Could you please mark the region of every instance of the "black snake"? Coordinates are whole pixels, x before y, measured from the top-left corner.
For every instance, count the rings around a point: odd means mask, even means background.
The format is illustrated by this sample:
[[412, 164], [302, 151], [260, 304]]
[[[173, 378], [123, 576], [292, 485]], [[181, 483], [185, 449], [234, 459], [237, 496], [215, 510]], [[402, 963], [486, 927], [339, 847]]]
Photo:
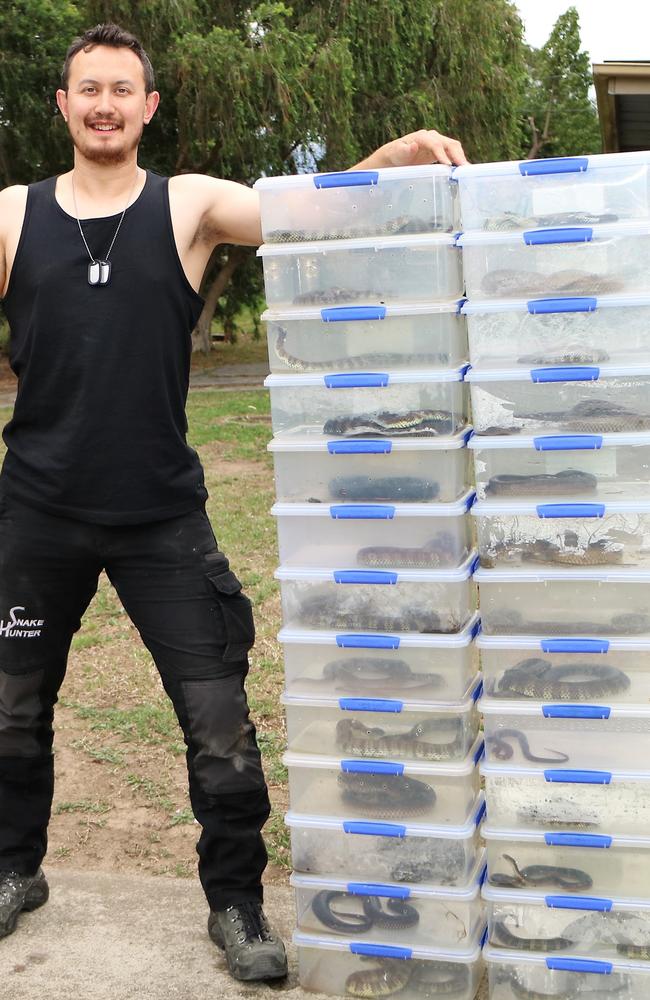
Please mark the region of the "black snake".
[[607, 622], [584, 621], [580, 620], [567, 621], [549, 620], [536, 621], [523, 619], [520, 613], [511, 609], [496, 612], [488, 618], [487, 613], [483, 620], [483, 628], [486, 634], [551, 635], [580, 636], [598, 634], [621, 636], [642, 634], [650, 631], [650, 616], [641, 612], [620, 613], [614, 616]]
[[342, 800], [349, 806], [357, 808], [367, 815], [396, 818], [426, 814], [434, 807], [437, 798], [434, 789], [423, 781], [402, 775], [366, 772], [341, 772], [336, 779]]
[[518, 742], [523, 756], [526, 760], [537, 763], [563, 763], [569, 761], [569, 756], [564, 753], [546, 748], [548, 753], [554, 754], [554, 756], [538, 756], [531, 753], [527, 737], [520, 730], [504, 728], [499, 730], [492, 736], [488, 737], [486, 741], [492, 748], [493, 755], [500, 760], [507, 760], [512, 758], [514, 752], [507, 740], [511, 739]]
[[511, 496], [546, 494], [560, 497], [578, 495], [596, 490], [598, 483], [596, 476], [589, 473], [571, 469], [566, 469], [554, 474], [539, 473], [526, 475], [518, 474], [504, 474], [491, 477], [488, 482], [485, 489], [486, 495], [495, 496]]
[[329, 482], [330, 496], [337, 498], [355, 500], [398, 500], [415, 502], [433, 500], [439, 494], [440, 488], [438, 482], [418, 477], [406, 476], [384, 477], [372, 477], [365, 475], [340, 476]]
[[326, 420], [322, 434], [349, 437], [364, 437], [387, 436], [391, 437], [452, 435], [467, 423], [465, 418], [462, 414], [455, 415], [446, 410], [416, 409], [398, 413], [385, 410], [357, 415], [339, 415]]
[[275, 353], [285, 366], [296, 372], [349, 371], [357, 371], [376, 370], [379, 366], [384, 371], [407, 366], [411, 369], [422, 369], [442, 367], [449, 362], [449, 354], [439, 352], [431, 354], [385, 353], [378, 352], [318, 361], [308, 361], [288, 353], [285, 348], [287, 330], [279, 326], [278, 334], [274, 345]]
[[[314, 914], [321, 923], [330, 930], [341, 933], [364, 933], [375, 927], [394, 930], [415, 927], [419, 921], [419, 913], [417, 909], [402, 899], [388, 898], [385, 910], [378, 896], [352, 894], [346, 891], [334, 890], [322, 890], [313, 897], [311, 905]], [[362, 912], [347, 909], [342, 911], [338, 908], [334, 909], [332, 905], [344, 902], [349, 905], [361, 906]]]
[[342, 752], [353, 757], [372, 758], [408, 757], [420, 760], [448, 761], [458, 759], [462, 754], [465, 743], [463, 722], [459, 719], [453, 720], [455, 732], [452, 740], [434, 743], [420, 739], [428, 732], [439, 730], [442, 724], [438, 721], [420, 721], [402, 734], [387, 734], [380, 727], [369, 727], [355, 719], [341, 719], [336, 725], [336, 741]]
[[586, 892], [593, 886], [593, 880], [586, 872], [575, 868], [536, 864], [520, 868], [515, 860], [511, 855], [503, 854], [502, 857], [511, 864], [514, 870], [514, 874], [498, 873], [490, 874], [488, 880], [492, 885], [509, 888], [524, 888], [542, 886], [552, 886], [573, 892]]
[[548, 661], [538, 657], [521, 660], [514, 666], [505, 670], [494, 693], [501, 697], [522, 697], [548, 701], [572, 701], [615, 696], [629, 689], [630, 680], [627, 674], [617, 668], [607, 664], [587, 662], [571, 662], [554, 666]]
[[388, 660], [370, 656], [360, 656], [331, 661], [324, 666], [322, 674], [323, 681], [330, 683], [334, 680], [338, 685], [337, 690], [357, 691], [361, 693], [382, 692], [387, 686], [394, 685], [405, 690], [443, 686], [443, 679], [441, 675], [433, 673], [414, 673], [406, 661], [399, 659]]

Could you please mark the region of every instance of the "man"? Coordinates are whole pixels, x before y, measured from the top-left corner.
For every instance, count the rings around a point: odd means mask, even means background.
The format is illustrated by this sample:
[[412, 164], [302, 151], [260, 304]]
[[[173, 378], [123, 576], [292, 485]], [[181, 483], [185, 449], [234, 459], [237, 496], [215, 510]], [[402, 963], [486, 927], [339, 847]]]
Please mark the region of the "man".
[[[0, 292], [11, 329], [11, 364], [19, 379], [15, 414], [3, 433], [8, 450], [0, 479], [0, 937], [13, 932], [20, 912], [37, 908], [48, 899], [48, 887], [42, 869], [53, 790], [52, 719], [72, 637], [105, 569], [155, 661], [184, 732], [192, 807], [203, 830], [197, 846], [200, 876], [210, 908], [209, 935], [225, 952], [229, 970], [238, 979], [278, 978], [286, 974], [286, 955], [263, 914], [261, 877], [267, 860], [261, 832], [270, 807], [244, 688], [254, 630], [250, 604], [217, 544], [204, 510], [207, 495], [197, 454], [186, 445], [184, 406], [188, 388], [192, 330], [203, 306], [198, 290], [213, 248], [221, 242], [255, 246], [262, 241], [257, 193], [236, 183], [195, 174], [161, 178], [138, 166], [138, 144], [158, 105], [151, 65], [138, 40], [110, 23], [89, 30], [68, 49], [57, 101], [74, 143], [74, 169], [56, 178], [0, 191]], [[377, 167], [434, 161], [464, 163], [460, 143], [424, 129], [383, 146], [357, 167]]]

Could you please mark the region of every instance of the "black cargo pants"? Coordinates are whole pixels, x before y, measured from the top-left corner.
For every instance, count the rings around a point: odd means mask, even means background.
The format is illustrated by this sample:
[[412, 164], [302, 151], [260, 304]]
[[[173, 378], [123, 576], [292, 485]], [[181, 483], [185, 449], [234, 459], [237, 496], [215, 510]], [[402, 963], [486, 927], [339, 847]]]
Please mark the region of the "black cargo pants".
[[132, 526], [100, 526], [48, 515], [0, 494], [0, 869], [34, 875], [45, 854], [53, 791], [53, 710], [65, 672], [71, 639], [97, 588], [99, 574], [104, 569], [154, 659], [165, 688], [172, 701], [185, 738], [191, 803], [202, 830], [197, 846], [200, 877], [211, 909], [221, 909], [246, 899], [262, 899], [261, 876], [268, 859], [260, 831], [271, 810], [244, 688], [248, 651], [255, 639], [251, 605], [217, 545], [206, 515], [201, 509], [163, 522]]

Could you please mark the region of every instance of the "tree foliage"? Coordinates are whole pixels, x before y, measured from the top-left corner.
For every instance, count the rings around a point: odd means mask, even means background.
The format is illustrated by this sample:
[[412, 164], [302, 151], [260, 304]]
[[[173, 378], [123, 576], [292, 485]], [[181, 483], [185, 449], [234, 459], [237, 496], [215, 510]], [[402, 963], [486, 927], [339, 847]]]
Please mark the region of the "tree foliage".
[[[537, 151], [540, 156], [593, 149], [588, 102], [589, 66], [580, 50], [577, 16], [573, 8], [560, 18], [544, 50], [526, 53], [521, 23], [511, 0], [222, 0], [152, 0], [135, 4], [130, 0], [16, 0], [0, 5], [0, 185], [23, 183], [69, 169], [72, 161], [70, 142], [53, 100], [63, 56], [72, 36], [96, 22], [114, 20], [140, 37], [154, 64], [162, 105], [144, 134], [140, 162], [161, 173], [202, 172], [252, 184], [258, 176], [347, 167], [388, 140], [424, 125], [461, 138], [471, 160], [512, 158], [522, 153], [522, 108], [544, 141]], [[213, 255], [201, 290], [207, 301], [200, 330], [205, 345], [214, 312], [228, 329], [241, 304], [261, 300], [261, 272], [252, 250], [220, 246]]]
[[588, 53], [581, 49], [579, 17], [576, 7], [570, 7], [557, 20], [545, 45], [539, 50], [528, 48], [527, 57], [529, 84], [524, 105], [524, 134], [522, 155], [529, 158], [582, 154], [601, 152], [601, 139], [597, 113], [589, 94], [592, 78]]

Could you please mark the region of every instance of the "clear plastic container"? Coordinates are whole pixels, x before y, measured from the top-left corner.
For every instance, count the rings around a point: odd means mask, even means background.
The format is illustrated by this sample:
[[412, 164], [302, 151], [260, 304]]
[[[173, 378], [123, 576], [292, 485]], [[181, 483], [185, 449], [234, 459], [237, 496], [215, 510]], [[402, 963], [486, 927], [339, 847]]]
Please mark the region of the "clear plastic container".
[[306, 697], [284, 694], [281, 699], [287, 718], [288, 750], [297, 753], [342, 754], [353, 757], [414, 761], [461, 761], [467, 756], [478, 735], [479, 721], [476, 702], [482, 688], [478, 679], [466, 698], [457, 702], [404, 701], [384, 698]]
[[572, 953], [555, 952], [552, 956], [539, 952], [525, 952], [485, 946], [482, 953], [488, 967], [490, 1000], [520, 1000], [524, 998], [552, 1000], [612, 1000], [616, 997], [626, 1000], [647, 1000], [650, 983], [650, 963], [617, 958], [613, 959], [586, 958]]
[[475, 519], [481, 565], [486, 568], [539, 564], [550, 566], [650, 566], [650, 501], [613, 501], [606, 503], [551, 502], [536, 504], [525, 501], [486, 500], [473, 505], [471, 512]]
[[650, 367], [626, 368], [604, 365], [600, 366], [576, 366], [499, 370], [471, 369], [465, 376], [470, 385], [473, 425], [476, 434], [494, 435], [527, 433], [554, 434], [599, 434], [650, 430]]
[[334, 570], [323, 568], [296, 568], [281, 566], [274, 575], [280, 582], [284, 624], [291, 627], [324, 630], [393, 632], [456, 633], [463, 629], [476, 609], [476, 589], [471, 576], [476, 557], [474, 554], [457, 570]]
[[273, 456], [275, 471], [276, 495], [280, 502], [387, 501], [441, 503], [452, 502], [464, 494], [472, 483], [468, 451], [465, 446], [469, 431], [465, 430], [451, 437], [423, 438], [385, 438], [373, 440], [330, 439], [314, 436], [293, 438], [286, 435], [272, 439], [268, 446]]
[[451, 435], [464, 428], [468, 422], [467, 390], [462, 380], [464, 370], [440, 370], [425, 372], [356, 373], [324, 375], [268, 375], [264, 384], [270, 391], [272, 424], [275, 435], [319, 434], [340, 440], [354, 438], [427, 437]]
[[555, 702], [562, 701], [579, 704], [634, 705], [650, 703], [650, 637], [642, 636], [636, 639], [605, 636], [599, 639], [585, 638], [546, 638], [539, 636], [490, 636], [482, 634], [474, 642], [479, 650], [486, 694], [501, 700], [508, 699]]
[[455, 368], [467, 361], [468, 351], [465, 319], [460, 314], [461, 299], [449, 302], [416, 304], [297, 309], [283, 312], [266, 310], [261, 317], [267, 324], [268, 349], [271, 372], [282, 374], [299, 373], [416, 369]]
[[464, 232], [456, 239], [463, 252], [463, 266], [467, 298], [474, 299], [529, 298], [567, 296], [600, 296], [608, 294], [645, 294], [650, 292], [650, 222], [614, 223], [601, 225], [551, 228], [512, 232]]
[[516, 827], [599, 833], [614, 829], [623, 834], [646, 835], [650, 826], [650, 771], [645, 766], [645, 760], [639, 756], [635, 769], [576, 769], [528, 764], [524, 767], [501, 763], [483, 763], [480, 769], [485, 785], [486, 801], [491, 823], [500, 827]]
[[555, 830], [542, 831], [523, 828], [501, 828], [485, 822], [481, 830], [487, 846], [489, 881], [491, 886], [527, 892], [539, 886], [549, 893], [635, 896], [650, 899], [650, 837], [613, 834], [596, 834]]
[[474, 577], [480, 588], [482, 630], [488, 635], [599, 636], [636, 636], [650, 633], [650, 571], [630, 568], [585, 568], [560, 567], [535, 570], [517, 569], [478, 569]]
[[650, 152], [631, 152], [574, 157], [566, 157], [473, 164], [455, 168], [451, 176], [458, 182], [462, 227], [467, 230], [503, 231], [541, 227], [578, 226], [629, 219], [638, 220], [650, 218]]
[[314, 306], [325, 307], [344, 305], [376, 305], [450, 300], [463, 295], [462, 262], [451, 235], [417, 235], [367, 239], [352, 239], [284, 244], [265, 244], [256, 251], [263, 261], [266, 302], [270, 308], [280, 308]]
[[638, 897], [626, 898], [618, 893], [614, 896], [600, 897], [529, 890], [516, 890], [485, 885], [482, 894], [487, 907], [488, 939], [492, 946], [516, 949], [560, 952], [570, 950], [575, 953], [608, 959], [620, 957], [642, 958], [641, 950], [647, 957], [650, 946], [650, 901]]
[[446, 232], [456, 228], [456, 185], [450, 183], [450, 168], [443, 165], [428, 165], [414, 166], [260, 178], [253, 186], [259, 193], [263, 240], [268, 243], [280, 243], [417, 233]]
[[500, 369], [520, 366], [525, 369], [535, 366], [611, 364], [616, 365], [650, 365], [650, 344], [647, 337], [647, 330], [650, 324], [650, 296], [609, 296], [552, 299], [466, 301], [461, 309], [467, 320], [470, 360], [475, 367]]
[[364, 504], [359, 502], [340, 504], [301, 504], [275, 503], [271, 512], [277, 519], [280, 561], [286, 566], [312, 566], [316, 563], [331, 566], [402, 568], [453, 568], [465, 561], [472, 549], [473, 522], [467, 515], [475, 494], [469, 493], [453, 504]]
[[547, 435], [537, 437], [512, 435], [504, 437], [471, 436], [468, 444], [474, 459], [476, 491], [479, 499], [532, 498], [542, 500], [608, 500], [647, 499], [650, 492], [650, 431], [633, 434]]
[[[579, 684], [579, 678], [589, 676], [586, 668], [579, 667], [573, 674], [560, 672], [559, 676], [568, 676], [568, 681], [549, 681], [549, 695], [556, 686], [567, 697], [558, 703], [535, 700], [509, 700], [486, 697], [481, 698], [479, 707], [483, 714], [487, 761], [495, 763], [507, 759], [514, 767], [534, 762], [548, 765], [574, 768], [623, 769], [634, 768], [639, 760], [650, 758], [650, 706], [646, 704], [609, 706], [606, 693], [598, 703], [571, 703], [568, 698], [572, 688]], [[621, 675], [614, 669], [600, 667], [604, 689], [623, 683]], [[591, 684], [597, 687], [597, 681], [591, 680]]]
[[454, 888], [438, 885], [416, 884], [411, 887], [396, 883], [352, 882], [339, 877], [324, 877], [292, 873], [290, 881], [295, 891], [298, 931], [315, 934], [353, 935], [357, 940], [372, 940], [380, 944], [434, 947], [464, 947], [468, 941], [476, 938], [485, 921], [480, 892], [481, 881], [485, 871], [482, 855], [467, 887]]
[[[449, 635], [353, 633], [319, 632], [284, 627], [277, 637], [283, 646], [286, 692], [293, 696], [338, 697], [383, 697], [411, 700], [453, 701], [463, 699], [478, 672], [478, 651], [473, 640], [479, 626], [476, 614], [459, 634]], [[650, 694], [650, 666], [649, 662], [649, 698]]]
[[424, 823], [461, 826], [471, 816], [480, 787], [477, 763], [483, 752], [482, 740], [477, 740], [464, 760], [444, 763], [423, 761], [405, 763], [362, 759], [348, 759], [290, 752], [285, 753], [283, 760], [289, 770], [289, 790], [290, 808], [296, 812], [349, 819], [394, 822], [414, 820]]
[[399, 993], [400, 1000], [422, 1000], [422, 996], [450, 995], [459, 1000], [474, 1000], [483, 971], [480, 947], [480, 934], [457, 949], [436, 948], [432, 946], [399, 947], [312, 935], [296, 931], [292, 937], [298, 953], [298, 975], [301, 986], [308, 991], [334, 996], [381, 996]]
[[293, 868], [298, 872], [347, 878], [352, 880], [387, 881], [403, 884], [428, 883], [467, 888], [481, 856], [481, 847], [478, 827], [485, 812], [485, 802], [481, 794], [474, 805], [470, 819], [459, 826], [424, 824], [410, 820], [402, 822], [350, 821], [342, 818], [304, 815], [291, 811], [284, 818], [290, 830]]

